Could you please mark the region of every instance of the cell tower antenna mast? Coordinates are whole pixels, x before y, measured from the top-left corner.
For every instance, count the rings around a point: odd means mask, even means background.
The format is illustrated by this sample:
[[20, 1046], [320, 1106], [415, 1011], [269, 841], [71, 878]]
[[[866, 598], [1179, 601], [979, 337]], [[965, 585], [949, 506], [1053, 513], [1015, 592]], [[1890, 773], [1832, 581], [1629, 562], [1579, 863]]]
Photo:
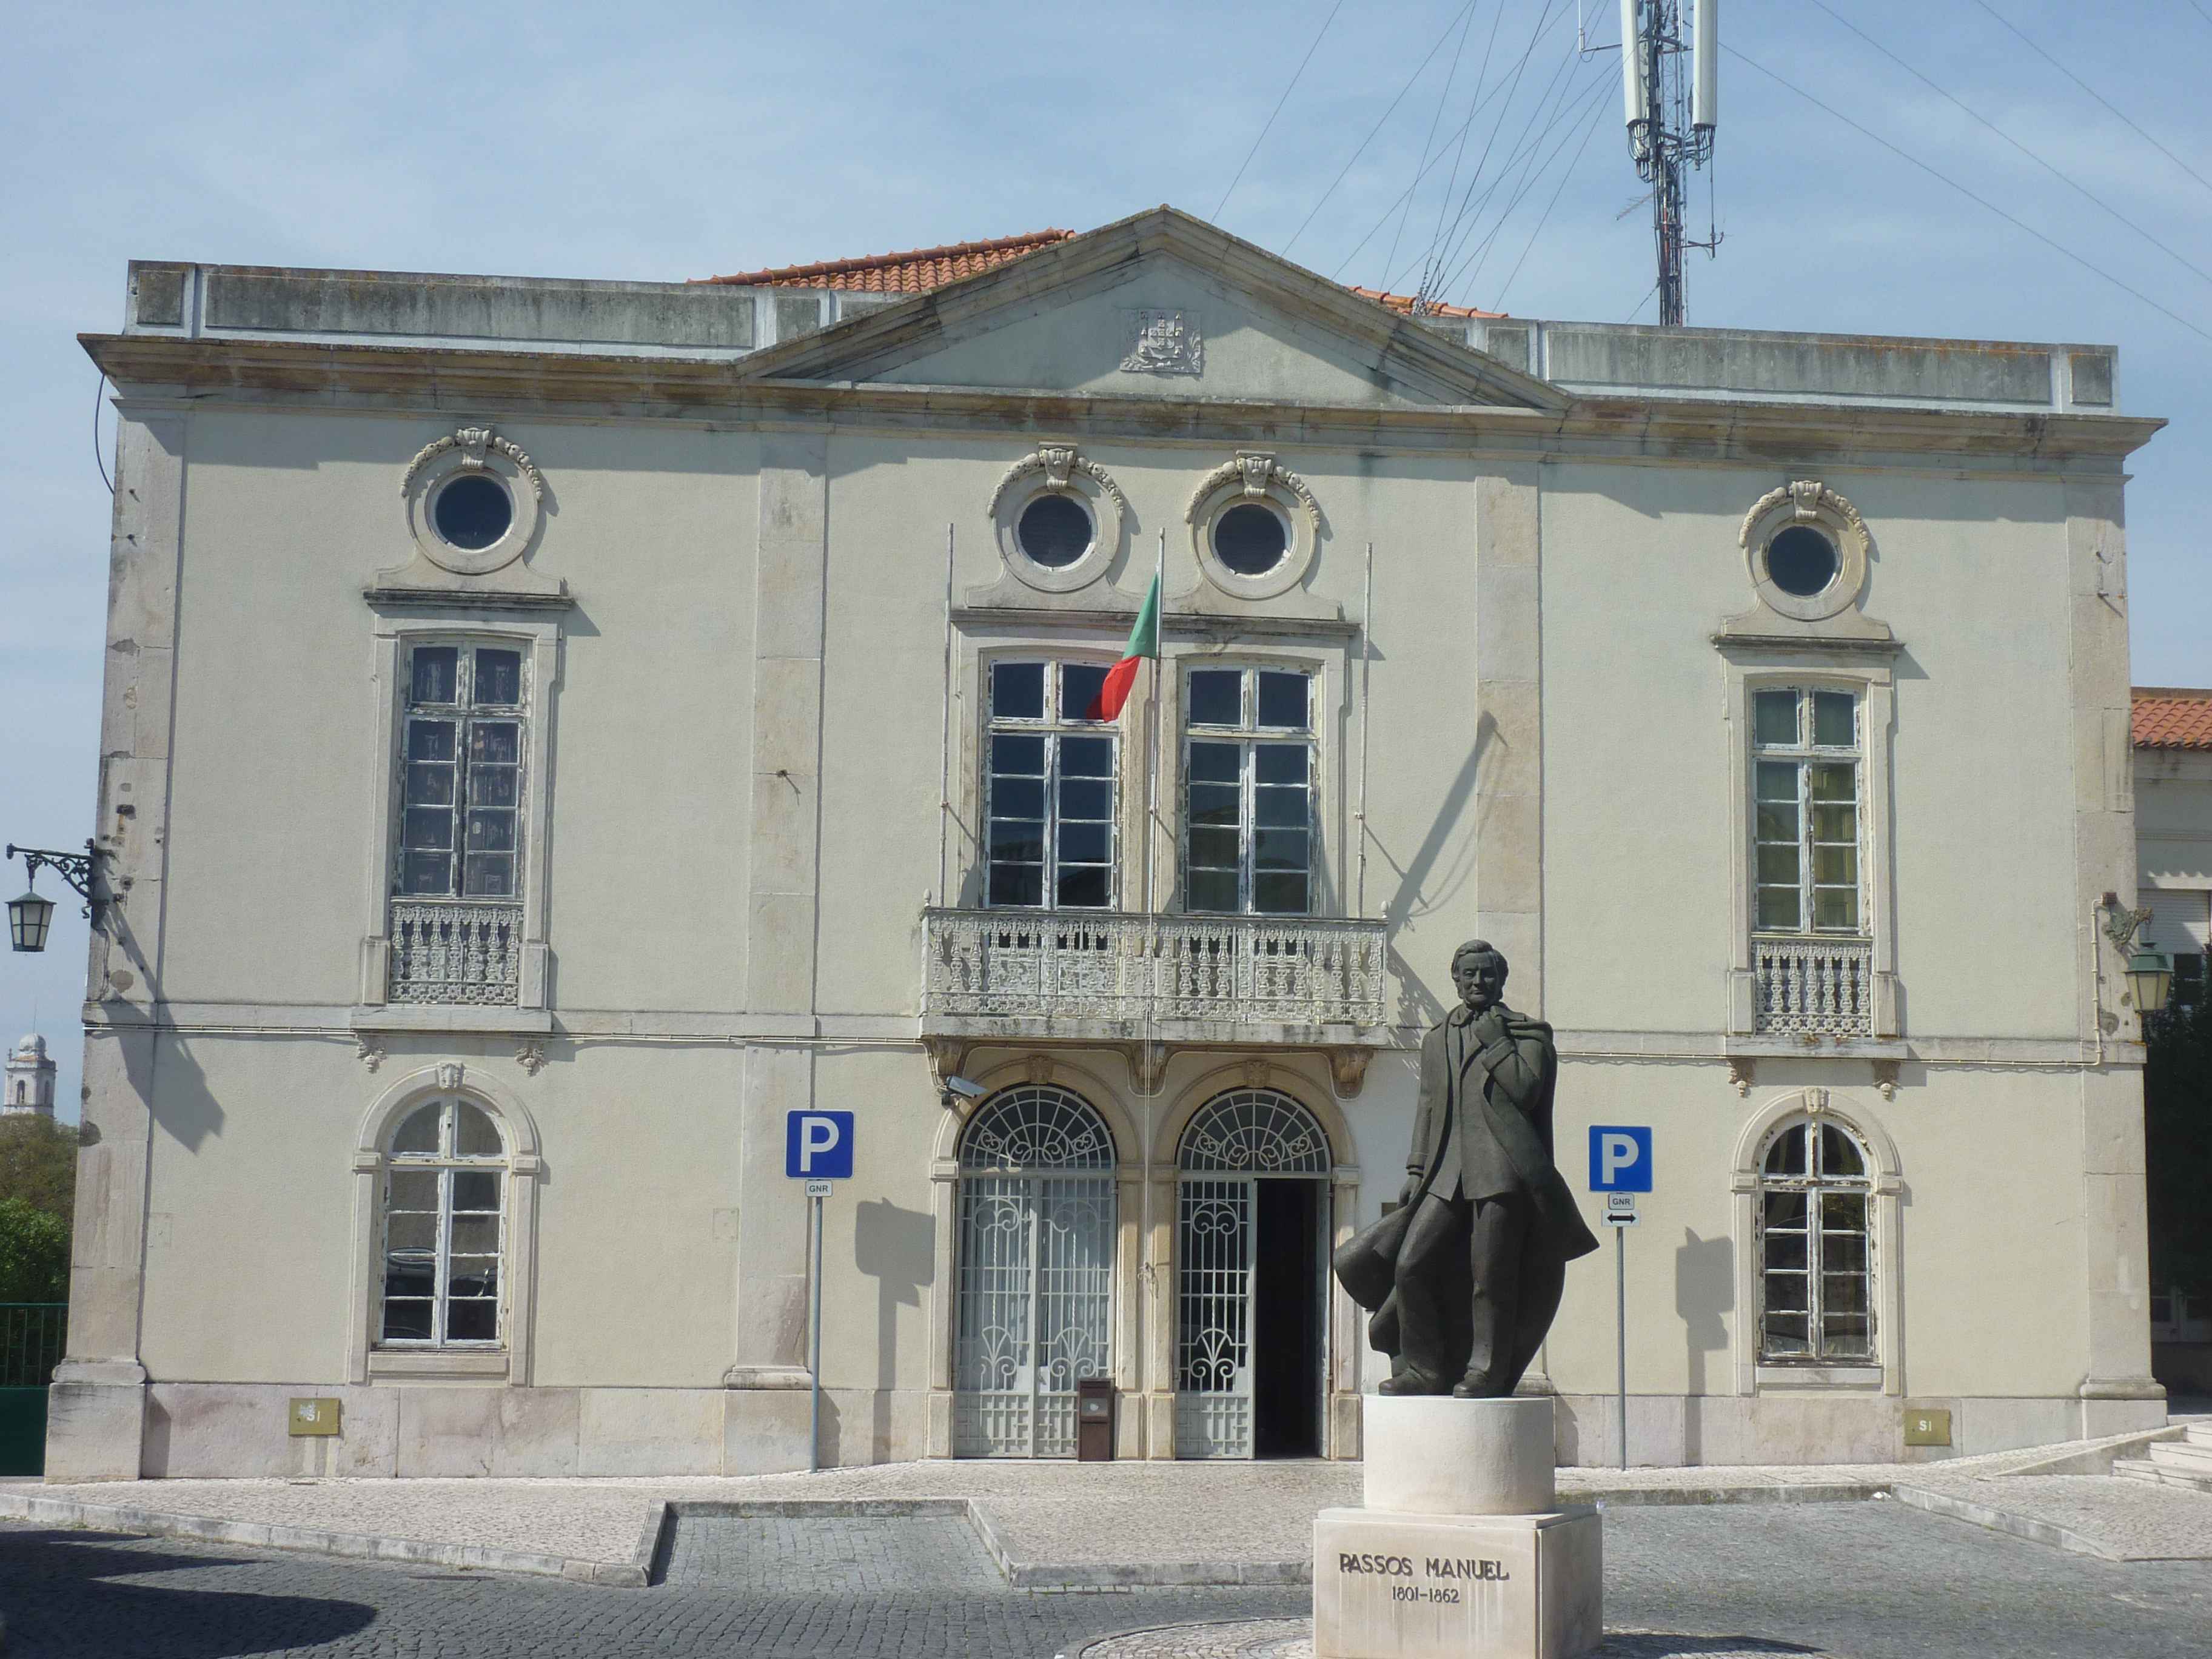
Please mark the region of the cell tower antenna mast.
[[1722, 239], [1713, 227], [1704, 241], [1688, 238], [1685, 222], [1684, 171], [1703, 167], [1712, 157], [1717, 117], [1718, 0], [1620, 0], [1625, 116], [1630, 146], [1639, 175], [1651, 185], [1661, 325], [1682, 326], [1685, 309], [1684, 252], [1692, 246], [1713, 252]]

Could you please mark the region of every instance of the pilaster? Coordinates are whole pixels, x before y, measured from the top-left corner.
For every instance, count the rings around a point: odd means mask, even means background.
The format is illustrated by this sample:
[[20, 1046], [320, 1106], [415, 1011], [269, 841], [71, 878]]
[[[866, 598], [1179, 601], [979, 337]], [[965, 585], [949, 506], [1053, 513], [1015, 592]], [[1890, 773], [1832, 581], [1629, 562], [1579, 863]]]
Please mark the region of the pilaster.
[[1476, 556], [1474, 577], [1477, 810], [1474, 878], [1479, 933], [1505, 954], [1511, 969], [1509, 1000], [1515, 1007], [1540, 1017], [1543, 1006], [1540, 565], [1540, 467], [1533, 462], [1503, 465], [1475, 483]]

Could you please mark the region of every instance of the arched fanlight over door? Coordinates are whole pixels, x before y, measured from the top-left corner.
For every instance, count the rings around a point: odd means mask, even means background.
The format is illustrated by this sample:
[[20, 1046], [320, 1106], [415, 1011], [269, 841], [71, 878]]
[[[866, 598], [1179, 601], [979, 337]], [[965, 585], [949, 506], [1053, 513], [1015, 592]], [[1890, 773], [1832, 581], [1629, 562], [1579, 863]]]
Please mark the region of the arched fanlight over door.
[[1100, 1115], [1078, 1095], [1053, 1086], [1029, 1085], [1002, 1091], [980, 1106], [960, 1141], [958, 1311], [955, 1357], [954, 1453], [970, 1456], [1073, 1457], [1075, 1449], [1075, 1381], [1111, 1373], [1112, 1269], [1115, 1231], [1115, 1146]]

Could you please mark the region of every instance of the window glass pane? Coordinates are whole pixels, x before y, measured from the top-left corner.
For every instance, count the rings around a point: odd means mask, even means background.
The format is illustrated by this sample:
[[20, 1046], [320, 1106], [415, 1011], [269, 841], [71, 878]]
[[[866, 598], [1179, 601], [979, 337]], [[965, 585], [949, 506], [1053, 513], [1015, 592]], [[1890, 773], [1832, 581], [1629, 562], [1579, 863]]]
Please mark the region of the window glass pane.
[[1800, 1317], [1790, 1322], [1790, 1328], [1801, 1332], [1805, 1328], [1802, 1316], [1808, 1308], [1809, 1279], [1802, 1271], [1779, 1271], [1765, 1275], [1766, 1310], [1771, 1318], [1778, 1314], [1795, 1314]]
[[411, 653], [410, 700], [416, 705], [454, 703], [457, 696], [457, 647], [418, 647]]
[[1042, 736], [995, 734], [991, 740], [992, 770], [997, 774], [1042, 776], [1045, 769], [1045, 739]]
[[1770, 1270], [1800, 1270], [1807, 1266], [1807, 1238], [1802, 1233], [1778, 1232], [1770, 1231], [1764, 1236], [1763, 1243], [1765, 1267]]
[[519, 761], [519, 726], [511, 720], [474, 720], [470, 726], [470, 759], [471, 763], [512, 764]]
[[451, 763], [454, 757], [454, 723], [449, 720], [414, 720], [408, 723], [408, 755], [411, 761]]
[[1044, 811], [1044, 786], [1042, 779], [995, 776], [991, 781], [991, 804], [994, 818], [1002, 817], [1042, 821]]
[[436, 1154], [441, 1150], [439, 1137], [443, 1103], [434, 1103], [417, 1109], [407, 1116], [392, 1139], [392, 1150], [395, 1154]]
[[1756, 837], [1762, 842], [1785, 842], [1794, 845], [1797, 840], [1799, 826], [1798, 810], [1795, 805], [1777, 805], [1762, 803], [1757, 807]]
[[514, 848], [514, 815], [511, 809], [489, 809], [471, 811], [468, 815], [468, 848], [471, 851], [509, 852]]
[[1814, 862], [1814, 879], [1818, 884], [1854, 887], [1856, 882], [1856, 848], [1850, 845], [1839, 847], [1821, 845], [1815, 847]]
[[992, 714], [994, 718], [1036, 720], [1042, 719], [1044, 709], [1044, 665], [1041, 663], [997, 662], [992, 667]]
[[449, 849], [452, 846], [453, 814], [450, 809], [434, 808], [409, 808], [404, 815], [402, 829], [403, 846], [412, 848], [432, 849]]
[[393, 1170], [387, 1178], [388, 1206], [392, 1211], [434, 1212], [438, 1208], [439, 1185], [441, 1176], [436, 1170]]
[[464, 1170], [452, 1172], [453, 1208], [457, 1212], [465, 1211], [496, 1211], [500, 1205], [501, 1175], [497, 1171]]
[[1855, 843], [1856, 837], [1856, 805], [1824, 805], [1813, 808], [1814, 838], [1818, 842], [1833, 843]]
[[1816, 692], [1814, 696], [1814, 744], [1826, 747], [1855, 747], [1856, 741], [1856, 697], [1849, 693]]
[[1838, 1316], [1863, 1316], [1866, 1310], [1865, 1284], [1863, 1277], [1855, 1273], [1836, 1274], [1823, 1274], [1822, 1295], [1824, 1312], [1829, 1318], [1832, 1329], [1835, 1324], [1854, 1325], [1857, 1321], [1835, 1317]]
[[1112, 817], [1112, 785], [1107, 781], [1064, 777], [1059, 786], [1060, 811], [1063, 818], [1107, 820]]
[[425, 1300], [398, 1299], [410, 1288], [419, 1290], [428, 1287], [429, 1275], [427, 1267], [419, 1273], [388, 1273], [382, 1334], [384, 1340], [428, 1340], [431, 1334], [431, 1304]]
[[1798, 768], [1794, 763], [1759, 763], [1756, 767], [1757, 799], [1765, 802], [1796, 803], [1798, 799], [1797, 777]]
[[1823, 1268], [1832, 1273], [1856, 1273], [1863, 1272], [1865, 1265], [1866, 1243], [1863, 1236], [1850, 1233], [1831, 1233], [1824, 1236], [1822, 1245]]
[[465, 1256], [495, 1256], [497, 1251], [499, 1219], [495, 1214], [457, 1216], [452, 1224], [449, 1240], [449, 1250], [456, 1260]]
[[495, 1126], [489, 1115], [479, 1109], [464, 1102], [455, 1102], [454, 1153], [461, 1157], [497, 1157], [502, 1151], [501, 1141]]
[[1304, 828], [1309, 824], [1310, 800], [1308, 793], [1303, 788], [1261, 787], [1255, 792], [1255, 818], [1259, 824]]
[[1799, 851], [1796, 846], [1788, 844], [1778, 845], [1762, 844], [1757, 849], [1757, 872], [1759, 881], [1764, 884], [1778, 884], [1794, 886], [1799, 878]]
[[1204, 725], [1239, 726], [1243, 724], [1241, 700], [1243, 674], [1241, 671], [1194, 670], [1187, 678], [1188, 723]]
[[471, 767], [469, 771], [468, 794], [471, 805], [511, 808], [515, 805], [520, 773], [517, 767], [482, 765]]
[[1799, 892], [1795, 887], [1784, 888], [1761, 888], [1758, 891], [1756, 927], [1767, 931], [1795, 931], [1802, 926], [1802, 914]]
[[453, 769], [448, 763], [408, 763], [404, 774], [405, 798], [408, 804], [420, 805], [447, 805], [453, 804], [454, 790]]
[[1814, 898], [1814, 924], [1816, 929], [1839, 931], [1855, 931], [1858, 927], [1857, 898], [1856, 889], [1815, 888]]
[[1303, 731], [1310, 728], [1310, 677], [1303, 673], [1263, 671], [1258, 673], [1258, 723], [1262, 726]]
[[1254, 907], [1256, 913], [1272, 915], [1304, 915], [1309, 910], [1308, 878], [1305, 873], [1261, 872], [1254, 879]]
[[1203, 870], [1193, 868], [1188, 876], [1188, 906], [1194, 912], [1234, 912], [1238, 903], [1237, 878], [1235, 871]]
[[1066, 908], [1104, 908], [1109, 903], [1109, 873], [1105, 866], [1094, 865], [1062, 865], [1058, 875], [1055, 904]]
[[[1770, 1191], [1763, 1196], [1763, 1213], [1765, 1224], [1770, 1228], [1804, 1228], [1808, 1212], [1806, 1193], [1794, 1191]], [[1784, 1161], [1787, 1162], [1785, 1148], [1779, 1145], [1769, 1152], [1768, 1173], [1777, 1173], [1775, 1167], [1778, 1154], [1784, 1154]], [[1793, 1135], [1799, 1151], [1802, 1154], [1802, 1142]]]
[[435, 1250], [438, 1216], [431, 1212], [393, 1211], [386, 1217], [386, 1249], [396, 1256], [411, 1259]]
[[1763, 745], [1794, 746], [1798, 742], [1798, 696], [1795, 690], [1771, 690], [1756, 692], [1753, 698], [1755, 740]]
[[1802, 1175], [1807, 1173], [1805, 1154], [1805, 1128], [1801, 1125], [1789, 1129], [1778, 1136], [1769, 1149], [1765, 1165], [1766, 1172], [1771, 1175]]
[[1101, 712], [1096, 708], [1103, 687], [1107, 669], [1101, 665], [1070, 663], [1060, 665], [1060, 717], [1069, 721], [1097, 718]]
[[1810, 1351], [1806, 1332], [1806, 1319], [1802, 1311], [1793, 1316], [1770, 1311], [1765, 1323], [1765, 1343], [1764, 1352], [1767, 1357], [1801, 1356]]
[[1066, 737], [1060, 739], [1060, 769], [1063, 775], [1097, 778], [1107, 778], [1113, 775], [1114, 739], [1109, 737]]
[[1193, 742], [1188, 748], [1189, 776], [1194, 782], [1200, 781], [1235, 784], [1241, 776], [1241, 747], [1234, 744]]
[[465, 857], [464, 896], [481, 897], [510, 897], [514, 896], [513, 855], [508, 853], [471, 853]]
[[1808, 766], [1808, 795], [1814, 802], [1856, 802], [1855, 766], [1848, 763], [1823, 763]]
[[1236, 830], [1194, 827], [1188, 831], [1188, 860], [1193, 866], [1235, 871], [1238, 862], [1239, 837]]
[[1303, 872], [1309, 868], [1308, 835], [1302, 830], [1261, 829], [1255, 835], [1255, 869], [1263, 871], [1289, 871]]
[[448, 1305], [448, 1339], [458, 1341], [489, 1341], [496, 1339], [496, 1303], [492, 1301], [456, 1300]]
[[472, 702], [477, 706], [512, 707], [520, 703], [520, 653], [512, 650], [480, 648], [476, 651]]
[[996, 907], [1036, 907], [1042, 904], [1042, 869], [1041, 864], [1016, 865], [994, 863], [990, 869], [988, 902]]
[[1106, 823], [1064, 820], [1058, 827], [1058, 850], [1060, 858], [1066, 862], [1104, 864], [1109, 851], [1109, 827]]
[[1843, 1192], [1826, 1192], [1820, 1197], [1821, 1224], [1824, 1230], [1864, 1233], [1866, 1227], [1866, 1196], [1862, 1193]]
[[404, 895], [428, 896], [450, 894], [452, 860], [447, 854], [409, 851], [404, 856], [400, 890]]
[[1255, 745], [1255, 779], [1262, 784], [1304, 784], [1308, 781], [1310, 750], [1305, 744], [1262, 744]]
[[994, 862], [1042, 864], [1044, 852], [1044, 825], [1040, 819], [1007, 819], [994, 817], [989, 827], [989, 854]]
[[1238, 790], [1232, 785], [1194, 783], [1189, 789], [1189, 821], [1195, 825], [1234, 825], [1241, 822], [1241, 797]]

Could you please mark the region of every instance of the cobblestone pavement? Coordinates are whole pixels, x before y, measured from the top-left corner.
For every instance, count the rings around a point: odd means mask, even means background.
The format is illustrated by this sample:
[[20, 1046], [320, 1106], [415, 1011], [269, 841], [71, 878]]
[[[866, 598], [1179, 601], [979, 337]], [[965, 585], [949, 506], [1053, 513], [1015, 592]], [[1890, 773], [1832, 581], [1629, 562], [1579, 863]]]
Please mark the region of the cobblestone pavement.
[[678, 1515], [663, 1582], [676, 1586], [710, 1585], [740, 1593], [777, 1594], [809, 1572], [832, 1576], [844, 1591], [860, 1595], [944, 1590], [967, 1594], [1003, 1589], [1006, 1581], [964, 1516], [931, 1516], [890, 1518]]
[[[1313, 1659], [1310, 1620], [1238, 1620], [1133, 1632], [1110, 1637], [1083, 1647], [1066, 1659]], [[1820, 1656], [1801, 1644], [1764, 1642], [1753, 1638], [1685, 1637], [1656, 1633], [1618, 1633], [1608, 1638], [1595, 1650], [1590, 1659], [1776, 1659], [1778, 1656]]]
[[[615, 1589], [550, 1579], [414, 1569], [0, 1522], [0, 1606], [9, 1623], [9, 1659], [221, 1659], [260, 1654], [311, 1659], [675, 1659], [713, 1654], [766, 1659], [1048, 1659], [1113, 1633], [1222, 1620], [1297, 1620], [1308, 1609], [1304, 1589], [1033, 1595], [967, 1577], [902, 1588], [892, 1570], [940, 1547], [873, 1523], [812, 1520], [775, 1539], [776, 1565], [736, 1583], [671, 1583], [650, 1590]], [[1632, 1659], [1798, 1653], [1856, 1659], [2179, 1659], [2212, 1653], [2212, 1563], [2101, 1561], [1961, 1525], [1887, 1502], [1837, 1504], [1621, 1508], [1608, 1512], [1605, 1537], [1608, 1654]], [[1288, 1621], [1274, 1627], [1287, 1642], [1303, 1632]]]

